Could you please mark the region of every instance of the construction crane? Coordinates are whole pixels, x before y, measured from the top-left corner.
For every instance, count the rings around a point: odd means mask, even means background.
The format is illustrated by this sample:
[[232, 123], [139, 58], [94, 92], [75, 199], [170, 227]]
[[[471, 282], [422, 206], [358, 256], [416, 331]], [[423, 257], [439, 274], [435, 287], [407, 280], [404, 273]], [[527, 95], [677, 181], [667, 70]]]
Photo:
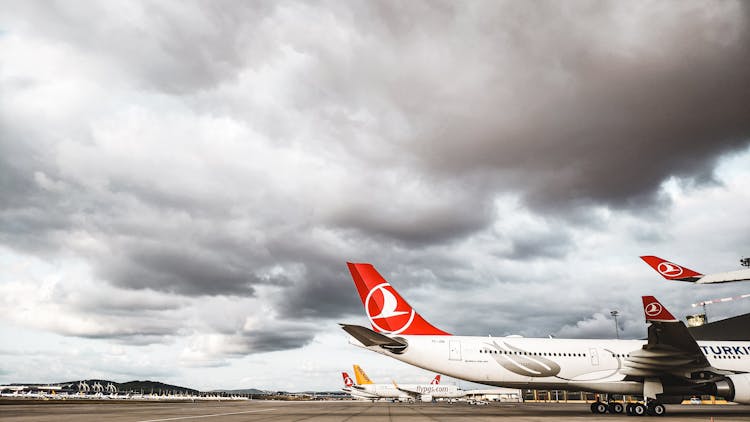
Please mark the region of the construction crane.
[[722, 298], [709, 300], [691, 304], [692, 307], [696, 307], [701, 306], [703, 309], [703, 313], [705, 317], [705, 322], [708, 322], [706, 311], [706, 305], [719, 303], [723, 303], [746, 298], [750, 297], [750, 294], [744, 294], [742, 295]]

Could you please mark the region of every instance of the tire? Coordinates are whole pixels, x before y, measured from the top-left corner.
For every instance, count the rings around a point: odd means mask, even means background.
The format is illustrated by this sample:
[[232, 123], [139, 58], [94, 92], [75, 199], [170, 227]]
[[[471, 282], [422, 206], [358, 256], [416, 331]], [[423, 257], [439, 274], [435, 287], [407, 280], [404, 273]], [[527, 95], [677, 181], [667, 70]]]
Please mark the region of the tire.
[[633, 415], [636, 416], [643, 416], [647, 415], [647, 410], [646, 406], [640, 403], [638, 403], [633, 405]]
[[623, 404], [617, 402], [613, 402], [608, 404], [608, 409], [609, 413], [615, 414], [619, 414], [623, 413], [624, 408]]
[[664, 416], [666, 412], [666, 410], [663, 404], [659, 403], [654, 403], [649, 405], [647, 411], [649, 415], [654, 416]]
[[634, 404], [632, 403], [628, 403], [626, 406], [626, 414], [629, 416], [634, 416], [634, 412], [633, 410]]
[[592, 413], [597, 414], [603, 414], [607, 412], [607, 405], [604, 403], [600, 402], [596, 402], [591, 405], [591, 409]]

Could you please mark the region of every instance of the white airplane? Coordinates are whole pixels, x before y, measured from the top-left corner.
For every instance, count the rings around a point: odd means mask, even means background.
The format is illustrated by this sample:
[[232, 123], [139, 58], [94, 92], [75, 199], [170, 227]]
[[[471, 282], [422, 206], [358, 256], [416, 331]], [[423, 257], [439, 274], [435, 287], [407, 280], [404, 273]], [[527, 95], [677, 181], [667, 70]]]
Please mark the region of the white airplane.
[[641, 256], [640, 258], [660, 274], [667, 280], [672, 280], [690, 282], [701, 284], [722, 283], [740, 281], [750, 281], [750, 269], [745, 269], [726, 272], [709, 274], [705, 275], [656, 256]]
[[346, 372], [342, 373], [345, 386], [344, 391], [349, 392], [352, 397], [356, 399], [363, 399], [376, 400], [380, 398], [403, 400], [404, 401], [417, 401], [430, 402], [434, 399], [441, 398], [456, 398], [465, 396], [465, 392], [454, 385], [440, 385], [440, 377], [439, 373], [429, 384], [405, 384], [399, 385], [395, 381], [391, 384], [374, 384], [359, 365], [354, 365], [353, 367], [356, 379], [356, 384]]
[[649, 326], [647, 340], [619, 340], [454, 336], [433, 326], [417, 313], [371, 265], [347, 263], [373, 330], [355, 325], [342, 324], [342, 328], [352, 336], [350, 343], [425, 369], [468, 381], [501, 387], [580, 391], [642, 396], [646, 401], [624, 405], [619, 402], [596, 402], [590, 406], [593, 413], [617, 413], [663, 415], [666, 410], [663, 404], [681, 401], [684, 395], [716, 395], [738, 403], [750, 404], [750, 343], [737, 341], [695, 341], [684, 324], [675, 318], [652, 296], [643, 296], [644, 313]]

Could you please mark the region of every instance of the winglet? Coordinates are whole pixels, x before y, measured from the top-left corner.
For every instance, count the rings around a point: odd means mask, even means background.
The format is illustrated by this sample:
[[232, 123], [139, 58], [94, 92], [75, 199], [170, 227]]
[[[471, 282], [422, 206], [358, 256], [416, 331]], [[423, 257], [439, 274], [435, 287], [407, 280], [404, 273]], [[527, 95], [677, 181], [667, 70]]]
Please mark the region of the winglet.
[[675, 322], [679, 321], [653, 296], [643, 296], [642, 298], [645, 317], [647, 322]]
[[441, 376], [440, 374], [437, 374], [434, 379], [429, 383], [432, 385], [438, 385], [440, 384]]
[[375, 269], [370, 263], [347, 263], [367, 316], [374, 330], [379, 333], [413, 335], [450, 335], [429, 323], [411, 307], [408, 303]]
[[680, 265], [679, 265], [656, 256], [643, 256], [639, 257], [666, 279], [671, 280], [694, 282], [703, 277], [703, 274], [697, 272]]

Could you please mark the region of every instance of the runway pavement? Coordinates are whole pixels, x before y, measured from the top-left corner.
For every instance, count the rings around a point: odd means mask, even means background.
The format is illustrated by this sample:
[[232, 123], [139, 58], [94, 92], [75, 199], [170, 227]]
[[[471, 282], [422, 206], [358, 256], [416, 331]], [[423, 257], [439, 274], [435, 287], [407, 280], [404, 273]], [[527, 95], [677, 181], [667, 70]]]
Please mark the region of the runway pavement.
[[[563, 422], [567, 421], [628, 420], [656, 417], [635, 418], [622, 415], [592, 415], [586, 404], [552, 404], [534, 403], [492, 404], [481, 406], [465, 404], [425, 404], [342, 402], [298, 402], [264, 401], [205, 403], [159, 403], [137, 402], [92, 403], [69, 401], [32, 404], [0, 404], [0, 420], [7, 422], [33, 421], [78, 422], [98, 421], [119, 422], [215, 421], [228, 422], [251, 421], [488, 421], [503, 418], [515, 421], [546, 421]], [[730, 421], [750, 421], [750, 406], [727, 405], [719, 406], [699, 406], [673, 405], [668, 407], [668, 416], [661, 418], [673, 421], [709, 421], [712, 416], [715, 422]]]

